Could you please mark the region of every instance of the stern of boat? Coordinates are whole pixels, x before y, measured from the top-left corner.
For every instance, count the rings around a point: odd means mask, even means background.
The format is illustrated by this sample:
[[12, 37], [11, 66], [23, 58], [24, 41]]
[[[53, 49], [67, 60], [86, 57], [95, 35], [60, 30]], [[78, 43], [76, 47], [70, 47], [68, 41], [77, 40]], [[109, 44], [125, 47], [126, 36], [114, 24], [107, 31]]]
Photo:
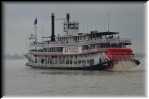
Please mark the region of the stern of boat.
[[107, 70], [118, 71], [126, 71], [130, 70], [135, 69], [139, 66], [140, 62], [139, 60], [135, 59], [135, 57], [133, 53], [132, 49], [128, 48], [109, 48], [108, 50], [107, 48], [106, 54], [107, 60], [111, 61], [111, 63], [107, 69]]

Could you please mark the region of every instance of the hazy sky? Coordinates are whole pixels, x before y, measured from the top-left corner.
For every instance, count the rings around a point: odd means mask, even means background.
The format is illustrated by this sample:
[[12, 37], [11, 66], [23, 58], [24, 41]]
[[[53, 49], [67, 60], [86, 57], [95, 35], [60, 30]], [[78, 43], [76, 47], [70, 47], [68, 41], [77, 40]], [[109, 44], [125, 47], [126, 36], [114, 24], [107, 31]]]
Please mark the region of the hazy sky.
[[[69, 12], [71, 16], [71, 20], [75, 20], [80, 22], [80, 32], [88, 32], [95, 29], [99, 31], [106, 31], [108, 20], [109, 19], [110, 27], [110, 31], [120, 32], [121, 37], [124, 38], [128, 38], [132, 39], [132, 44], [133, 42], [132, 48], [133, 48], [135, 52], [143, 53], [145, 48], [144, 49], [145, 43], [144, 37], [145, 33], [145, 5], [143, 2], [137, 3], [122, 3], [124, 2], [116, 3], [111, 3], [95, 2], [83, 3], [79, 2], [77, 3], [71, 2], [73, 3], [68, 3], [64, 2], [64, 3], [58, 2], [56, 3], [52, 2], [40, 3], [42, 2], [36, 3], [24, 3], [11, 2], [7, 3], [5, 3], [7, 2], [3, 3], [3, 20], [4, 18], [3, 23], [4, 29], [3, 33], [4, 39], [4, 49], [5, 53], [19, 53], [19, 54], [27, 52], [28, 44], [28, 38], [30, 34], [34, 32], [33, 23], [35, 18], [37, 17], [38, 19], [38, 37], [42, 36], [51, 35], [50, 15], [52, 11], [53, 12], [55, 13], [56, 18], [64, 18], [66, 13]], [[55, 28], [56, 34], [63, 34], [63, 30], [62, 23], [64, 21], [56, 21], [56, 25]], [[110, 18], [108, 18], [109, 14]]]

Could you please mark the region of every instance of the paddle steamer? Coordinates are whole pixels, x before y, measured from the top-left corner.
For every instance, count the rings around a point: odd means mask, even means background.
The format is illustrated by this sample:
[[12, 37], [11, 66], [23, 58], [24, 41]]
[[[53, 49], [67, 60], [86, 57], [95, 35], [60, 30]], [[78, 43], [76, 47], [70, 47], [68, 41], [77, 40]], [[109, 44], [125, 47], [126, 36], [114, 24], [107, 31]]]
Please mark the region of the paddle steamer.
[[[39, 42], [37, 39], [36, 30], [35, 33], [35, 37], [33, 37], [33, 35], [29, 38], [30, 42], [30, 47], [28, 53], [25, 55], [28, 60], [29, 61], [25, 64], [28, 66], [36, 68], [53, 69], [66, 69], [81, 70], [79, 69], [88, 70], [113, 70], [114, 68], [121, 67], [125, 67], [126, 65], [132, 67], [139, 65], [139, 61], [135, 59], [135, 56], [132, 49], [127, 47], [127, 46], [132, 44], [130, 40], [131, 39], [127, 39], [121, 38], [119, 32], [112, 32], [108, 30], [104, 32], [100, 32], [95, 30], [88, 33], [85, 33], [79, 32], [79, 23], [75, 21], [71, 21], [70, 18], [70, 14], [68, 13], [67, 12], [66, 17], [63, 24], [64, 30], [63, 36], [56, 36], [55, 33], [55, 16], [53, 12], [51, 15], [51, 36], [49, 37], [43, 37], [47, 39]], [[35, 27], [36, 29], [37, 22], [37, 18], [34, 22]]]

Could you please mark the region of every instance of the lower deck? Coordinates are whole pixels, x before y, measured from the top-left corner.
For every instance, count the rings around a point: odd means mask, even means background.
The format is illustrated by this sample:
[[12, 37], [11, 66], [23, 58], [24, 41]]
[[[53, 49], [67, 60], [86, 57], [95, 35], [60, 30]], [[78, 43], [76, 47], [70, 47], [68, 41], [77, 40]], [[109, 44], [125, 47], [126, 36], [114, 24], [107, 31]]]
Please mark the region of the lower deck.
[[57, 65], [63, 67], [63, 65], [69, 67], [74, 67], [89, 66], [103, 63], [105, 61], [105, 57], [103, 53], [91, 53], [93, 54], [77, 55], [56, 55], [58, 56], [54, 55], [56, 56], [52, 55], [40, 55], [36, 56], [38, 55], [28, 54], [27, 57], [29, 62], [27, 63], [30, 63], [48, 66], [48, 65], [57, 66]]

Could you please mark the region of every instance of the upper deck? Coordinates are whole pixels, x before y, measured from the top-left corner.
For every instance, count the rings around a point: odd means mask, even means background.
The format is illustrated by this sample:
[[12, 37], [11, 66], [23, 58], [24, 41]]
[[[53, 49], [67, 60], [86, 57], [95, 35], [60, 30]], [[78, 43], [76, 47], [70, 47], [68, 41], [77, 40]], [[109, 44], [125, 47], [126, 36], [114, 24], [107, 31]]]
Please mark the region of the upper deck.
[[43, 49], [50, 50], [50, 51], [54, 49], [56, 51], [62, 51], [63, 48], [78, 47], [82, 47], [80, 48], [85, 49], [87, 50], [91, 48], [111, 48], [126, 47], [126, 45], [131, 45], [131, 41], [129, 39], [121, 38], [120, 37], [119, 32], [112, 32], [108, 30], [108, 31], [104, 32], [100, 32], [96, 31], [98, 30], [90, 31], [90, 33], [82, 33], [78, 32], [79, 30], [79, 23], [74, 21], [71, 21], [70, 18], [69, 14], [67, 14], [66, 19], [64, 23], [64, 35], [62, 36], [56, 36], [55, 33], [54, 27], [55, 27], [54, 23], [55, 17], [53, 13], [52, 12], [51, 19], [51, 36], [47, 37], [43, 37], [46, 38], [39, 42], [39, 41], [33, 39], [30, 44], [30, 50], [39, 50]]
[[[117, 44], [122, 43], [124, 45], [129, 45], [131, 44], [131, 40], [130, 39], [122, 38], [119, 37], [119, 33], [117, 32], [101, 32], [93, 33], [91, 32], [90, 34], [84, 33], [85, 34], [81, 33], [77, 33], [79, 34], [74, 36], [69, 35], [56, 37], [56, 38], [55, 42], [53, 42], [49, 40], [43, 40], [42, 42], [38, 42], [37, 45], [39, 47], [58, 47], [73, 46], [79, 46], [91, 44], [104, 44], [108, 43], [113, 44]], [[35, 46], [35, 44], [33, 41], [31, 45], [34, 46]]]

